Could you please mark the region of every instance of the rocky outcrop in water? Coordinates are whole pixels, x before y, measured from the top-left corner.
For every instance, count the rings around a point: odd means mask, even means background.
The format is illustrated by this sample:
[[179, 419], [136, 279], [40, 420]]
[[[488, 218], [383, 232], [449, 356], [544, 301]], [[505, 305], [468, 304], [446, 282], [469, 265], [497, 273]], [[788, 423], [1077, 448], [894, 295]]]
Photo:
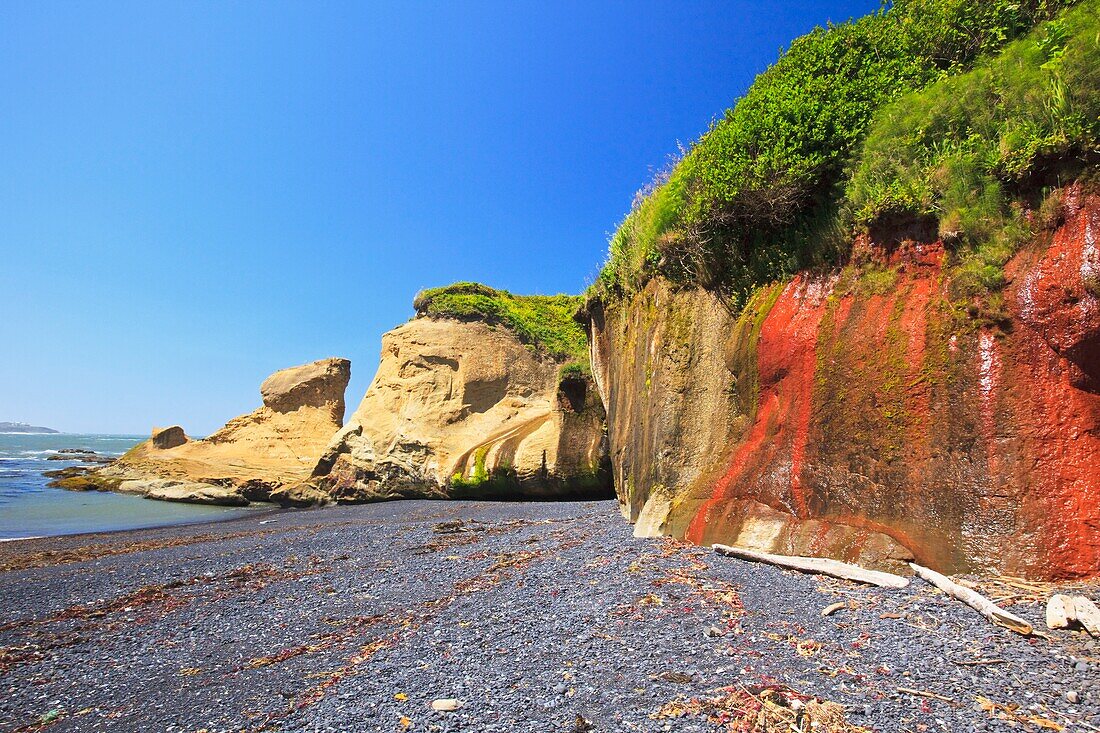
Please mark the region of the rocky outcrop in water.
[[341, 428], [345, 409], [344, 392], [350, 377], [350, 361], [332, 358], [282, 370], [267, 378], [260, 389], [264, 405], [251, 413], [232, 419], [222, 428], [203, 440], [189, 440], [180, 426], [153, 429], [151, 439], [135, 447], [111, 465], [82, 477], [62, 479], [58, 484], [68, 489], [107, 489], [143, 495], [148, 498], [210, 504], [243, 505], [255, 500], [266, 500], [274, 490], [306, 480], [334, 434]]
[[1007, 266], [1002, 312], [990, 319], [973, 314], [949, 295], [944, 245], [940, 241], [857, 242], [853, 264], [832, 276], [807, 274], [758, 290], [745, 308], [734, 314], [706, 290], [680, 290], [657, 278], [628, 300], [588, 304], [594, 371], [608, 410], [611, 457], [621, 508], [642, 535], [668, 534], [707, 544], [721, 542], [782, 553], [824, 555], [888, 568], [910, 558], [947, 571], [982, 570], [1039, 577], [1095, 575], [1100, 565], [1100, 200], [1073, 188], [1063, 198], [1062, 225], [1028, 245]]
[[567, 498], [610, 496], [602, 404], [591, 380], [581, 372], [563, 371], [563, 360], [520, 340], [509, 327], [480, 320], [421, 316], [383, 336], [381, 366], [357, 410], [331, 443], [309, 483], [280, 490], [272, 498], [289, 503], [350, 502], [406, 497]]

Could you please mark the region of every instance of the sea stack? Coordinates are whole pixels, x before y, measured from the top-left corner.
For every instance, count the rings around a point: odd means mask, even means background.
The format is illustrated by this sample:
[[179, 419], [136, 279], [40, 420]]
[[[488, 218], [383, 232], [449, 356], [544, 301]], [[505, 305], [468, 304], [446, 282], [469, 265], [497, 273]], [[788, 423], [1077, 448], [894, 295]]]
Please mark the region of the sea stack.
[[239, 505], [268, 498], [271, 492], [287, 484], [296, 484], [308, 477], [334, 434], [341, 428], [345, 408], [344, 393], [350, 377], [350, 363], [347, 359], [329, 358], [275, 372], [261, 384], [262, 406], [251, 413], [233, 419], [212, 435], [200, 440], [189, 440], [180, 426], [154, 429], [151, 438], [135, 447], [110, 466], [60, 484], [65, 488], [105, 488], [165, 500], [212, 504]]
[[580, 298], [565, 296], [517, 296], [480, 285], [465, 283], [422, 293], [416, 300], [417, 317], [383, 336], [381, 363], [375, 378], [346, 427], [336, 435], [308, 483], [276, 492], [272, 498], [289, 503], [353, 502], [404, 497], [521, 498], [583, 498], [612, 496], [607, 462], [604, 411], [588, 369], [584, 332], [573, 319]]

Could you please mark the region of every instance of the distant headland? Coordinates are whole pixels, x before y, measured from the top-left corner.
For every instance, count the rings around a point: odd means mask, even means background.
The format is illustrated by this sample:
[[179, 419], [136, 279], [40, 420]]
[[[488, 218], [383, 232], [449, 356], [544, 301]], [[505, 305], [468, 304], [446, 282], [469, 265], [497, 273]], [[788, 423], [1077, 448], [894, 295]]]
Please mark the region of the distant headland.
[[37, 426], [33, 426], [28, 424], [15, 422], [0, 422], [0, 434], [21, 433], [31, 433], [54, 434], [61, 432], [51, 428]]

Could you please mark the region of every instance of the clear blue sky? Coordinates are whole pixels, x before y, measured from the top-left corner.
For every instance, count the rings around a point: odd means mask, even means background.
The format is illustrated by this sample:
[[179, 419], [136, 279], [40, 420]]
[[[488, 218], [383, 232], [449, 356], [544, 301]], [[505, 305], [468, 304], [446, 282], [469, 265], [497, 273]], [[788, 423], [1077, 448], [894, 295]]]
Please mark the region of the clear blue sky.
[[557, 2], [151, 3], [10, 2], [0, 6], [0, 417], [75, 431], [146, 432], [153, 424], [180, 423], [192, 434], [204, 434], [259, 404], [258, 383], [276, 369], [333, 354], [353, 361], [350, 414], [377, 367], [380, 334], [412, 316], [411, 299], [419, 288], [470, 279], [522, 293], [578, 292], [592, 279], [605, 254], [606, 240], [637, 191], [681, 141], [695, 140], [776, 56], [778, 48], [818, 24], [871, 12], [879, 2]]

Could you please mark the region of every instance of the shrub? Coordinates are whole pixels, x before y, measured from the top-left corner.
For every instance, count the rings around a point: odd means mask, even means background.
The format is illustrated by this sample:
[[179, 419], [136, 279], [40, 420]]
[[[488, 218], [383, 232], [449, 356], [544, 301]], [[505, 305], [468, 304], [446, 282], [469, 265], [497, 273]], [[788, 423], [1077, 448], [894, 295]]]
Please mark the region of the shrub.
[[[1001, 54], [984, 60], [971, 71], [945, 79], [907, 95], [882, 109], [876, 116], [846, 191], [858, 223], [866, 225], [887, 216], [936, 216], [942, 238], [953, 246], [952, 287], [958, 297], [972, 298], [1005, 285], [1003, 266], [1032, 231], [1019, 202], [1047, 183], [1067, 183], [1100, 152], [1100, 14], [1100, 1], [1089, 0], [1006, 47]], [[1039, 207], [1039, 224], [1051, 221], [1058, 202]]]
[[583, 379], [588, 379], [591, 375], [591, 367], [587, 360], [583, 361], [571, 361], [563, 365], [559, 371], [559, 381]]
[[521, 341], [541, 350], [558, 359], [587, 360], [587, 345], [584, 330], [573, 318], [583, 301], [580, 296], [559, 295], [549, 296], [520, 296], [477, 283], [461, 282], [449, 286], [421, 291], [414, 299], [414, 307], [419, 315], [433, 317], [483, 321], [492, 325], [500, 324], [512, 330]]
[[[852, 22], [817, 29], [794, 42], [775, 64], [758, 77], [743, 98], [696, 143], [664, 181], [628, 215], [610, 240], [608, 260], [595, 286], [599, 293], [631, 293], [656, 271], [678, 282], [715, 288], [740, 304], [756, 285], [783, 277], [797, 269], [836, 259], [850, 227], [845, 192], [850, 167], [879, 108], [906, 93], [964, 72], [979, 56], [996, 51], [1066, 5], [1062, 0], [897, 0], [892, 8]], [[931, 202], [935, 195], [928, 181], [903, 176], [868, 179], [881, 211], [906, 212]]]

